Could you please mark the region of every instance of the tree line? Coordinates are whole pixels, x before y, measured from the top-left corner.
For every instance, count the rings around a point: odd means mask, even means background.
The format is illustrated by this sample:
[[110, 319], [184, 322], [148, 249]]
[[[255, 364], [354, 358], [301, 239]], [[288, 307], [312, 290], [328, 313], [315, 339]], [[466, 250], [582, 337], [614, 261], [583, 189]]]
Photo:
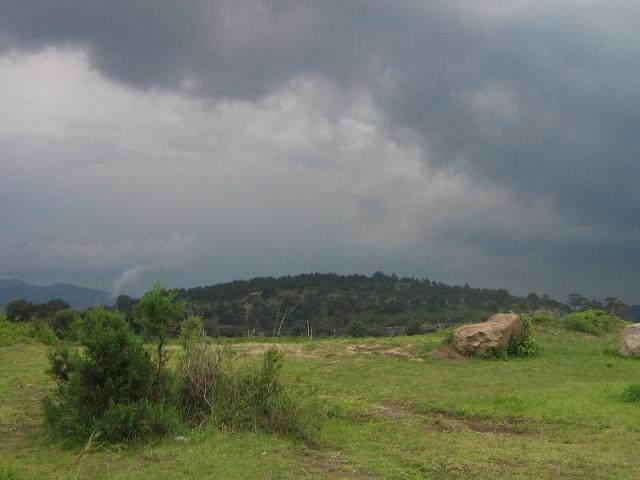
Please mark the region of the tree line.
[[[607, 297], [602, 303], [573, 292], [564, 304], [546, 295], [531, 293], [523, 297], [513, 295], [504, 289], [473, 288], [468, 285], [450, 285], [440, 282], [377, 272], [370, 276], [317, 273], [278, 277], [262, 277], [188, 289], [175, 289], [176, 298], [185, 303], [185, 313], [202, 316], [207, 334], [215, 336], [271, 336], [286, 335], [321, 336], [350, 335], [354, 336], [405, 333], [420, 333], [441, 326], [482, 321], [493, 313], [511, 311], [518, 313], [540, 311], [562, 313], [592, 309], [601, 309], [621, 317], [628, 317], [634, 312], [628, 305], [614, 297]], [[5, 308], [7, 319], [15, 322], [38, 318], [46, 320], [58, 336], [64, 336], [80, 312], [71, 309], [67, 303], [58, 299], [40, 305], [21, 300], [12, 301]], [[124, 314], [135, 332], [141, 332], [143, 328], [133, 313], [139, 300], [126, 295], [119, 295], [113, 308]], [[178, 323], [169, 328], [170, 333], [177, 334], [179, 327]]]

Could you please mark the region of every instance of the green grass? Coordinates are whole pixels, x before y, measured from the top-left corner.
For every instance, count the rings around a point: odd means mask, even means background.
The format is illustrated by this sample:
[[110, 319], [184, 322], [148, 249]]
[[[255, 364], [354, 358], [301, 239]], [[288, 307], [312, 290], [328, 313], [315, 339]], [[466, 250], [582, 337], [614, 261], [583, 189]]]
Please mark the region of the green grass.
[[[438, 360], [428, 355], [432, 349], [441, 347], [444, 334], [378, 339], [346, 339], [280, 342], [279, 347], [286, 352], [284, 379], [299, 379], [317, 385], [331, 412], [320, 434], [317, 448], [275, 435], [248, 433], [226, 433], [207, 428], [179, 433], [190, 439], [183, 443], [170, 438], [140, 447], [91, 448], [85, 453], [50, 445], [42, 431], [38, 404], [49, 386], [44, 372], [47, 347], [24, 344], [0, 348], [0, 465], [11, 465], [23, 478], [92, 479], [248, 478], [289, 478], [496, 479], [551, 479], [562, 478], [619, 479], [640, 478], [640, 459], [636, 452], [640, 439], [640, 404], [623, 400], [628, 385], [640, 383], [640, 361], [617, 356], [618, 331], [595, 337], [553, 326], [538, 326], [540, 351], [531, 359], [493, 360]], [[261, 343], [236, 345], [242, 355], [252, 355]]]

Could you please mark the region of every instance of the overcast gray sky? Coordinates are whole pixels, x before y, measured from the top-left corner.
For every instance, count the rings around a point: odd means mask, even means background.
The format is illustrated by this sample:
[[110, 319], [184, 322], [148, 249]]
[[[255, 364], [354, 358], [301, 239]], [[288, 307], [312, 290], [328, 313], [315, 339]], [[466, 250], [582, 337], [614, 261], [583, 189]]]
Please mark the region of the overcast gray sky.
[[191, 286], [248, 277], [318, 271], [371, 273], [377, 270], [483, 287], [504, 287], [516, 293], [549, 293], [561, 299], [573, 290], [596, 298], [615, 294], [629, 301], [640, 301], [640, 4], [635, 0], [435, 0], [227, 0], [46, 0], [0, 0], [0, 275], [42, 283], [62, 281], [137, 294], [158, 277], [168, 286]]

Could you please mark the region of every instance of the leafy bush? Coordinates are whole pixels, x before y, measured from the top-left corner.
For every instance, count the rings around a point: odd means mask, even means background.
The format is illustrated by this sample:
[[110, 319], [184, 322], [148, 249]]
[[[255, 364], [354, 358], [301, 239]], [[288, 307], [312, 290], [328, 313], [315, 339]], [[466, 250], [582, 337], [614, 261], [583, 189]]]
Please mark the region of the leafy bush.
[[209, 342], [203, 336], [196, 340], [189, 342], [180, 359], [178, 373], [183, 410], [186, 416], [193, 422], [200, 423], [208, 419], [220, 426], [234, 430], [248, 430], [270, 432], [311, 440], [322, 418], [317, 407], [313, 389], [306, 389], [300, 385], [285, 385], [280, 378], [283, 354], [274, 348], [265, 352], [260, 365], [238, 365], [229, 350]]
[[632, 384], [625, 389], [623, 393], [623, 399], [628, 402], [640, 403], [640, 384]]
[[587, 310], [585, 311], [572, 313], [566, 316], [564, 320], [565, 327], [570, 330], [597, 335], [602, 335], [615, 329], [622, 322], [619, 318], [602, 310]]
[[366, 334], [366, 328], [363, 322], [359, 320], [353, 320], [346, 326], [346, 332], [349, 336], [356, 337], [364, 337]]
[[444, 337], [442, 341], [443, 345], [451, 347], [453, 344], [453, 339], [454, 331], [459, 327], [453, 326], [443, 330], [444, 336]]
[[74, 324], [81, 315], [79, 311], [69, 308], [68, 309], [60, 310], [53, 314], [50, 319], [50, 325], [58, 338], [63, 339], [75, 340]]
[[411, 321], [410, 321], [407, 327], [407, 329], [406, 334], [411, 336], [413, 335], [417, 335], [421, 334], [423, 329], [423, 325], [421, 321], [420, 321], [416, 319]]
[[57, 382], [57, 388], [46, 397], [44, 404], [45, 419], [53, 431], [67, 438], [85, 439], [98, 430], [105, 440], [115, 442], [142, 438], [146, 435], [163, 433], [169, 430], [175, 417], [169, 414], [165, 419], [161, 414], [171, 409], [165, 404], [167, 397], [150, 397], [154, 368], [149, 355], [145, 350], [142, 341], [131, 332], [125, 318], [121, 313], [100, 307], [88, 312], [79, 332], [79, 338], [82, 349], [74, 350], [62, 344], [50, 354], [50, 373]]
[[163, 435], [178, 428], [181, 422], [179, 409], [173, 404], [169, 402], [163, 402], [155, 403], [146, 398], [135, 402], [119, 404], [111, 404], [105, 411], [102, 416], [97, 422], [95, 427], [100, 433], [100, 438], [105, 441], [112, 442], [118, 442], [123, 440], [136, 441]]
[[531, 318], [532, 322], [535, 324], [547, 324], [552, 323], [555, 319], [553, 316], [546, 313], [535, 313]]
[[58, 339], [50, 325], [44, 320], [34, 317], [31, 322], [31, 334], [33, 338], [42, 343], [46, 345], [53, 345], [57, 343]]
[[5, 346], [9, 346], [24, 343], [32, 343], [33, 341], [31, 334], [31, 330], [28, 324], [24, 323], [15, 323], [8, 321], [4, 315], [0, 313], [0, 347]]
[[508, 350], [508, 355], [515, 357], [529, 357], [535, 355], [538, 349], [538, 346], [534, 338], [533, 326], [531, 318], [526, 315], [522, 315], [521, 320], [523, 324], [523, 331], [522, 340], [519, 342], [512, 336], [509, 343]]

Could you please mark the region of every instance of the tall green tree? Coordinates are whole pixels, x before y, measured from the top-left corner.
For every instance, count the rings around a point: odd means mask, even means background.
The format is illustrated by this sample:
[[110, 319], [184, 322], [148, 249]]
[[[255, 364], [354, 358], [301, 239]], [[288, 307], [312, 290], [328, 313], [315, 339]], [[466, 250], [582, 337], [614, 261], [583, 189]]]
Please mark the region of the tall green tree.
[[137, 304], [134, 309], [135, 316], [138, 322], [142, 325], [144, 333], [147, 338], [155, 343], [156, 347], [157, 370], [156, 375], [156, 382], [162, 382], [162, 378], [167, 359], [166, 344], [170, 335], [171, 327], [176, 324], [182, 315], [185, 309], [185, 303], [177, 298], [177, 292], [164, 290], [160, 283], [156, 282]]

